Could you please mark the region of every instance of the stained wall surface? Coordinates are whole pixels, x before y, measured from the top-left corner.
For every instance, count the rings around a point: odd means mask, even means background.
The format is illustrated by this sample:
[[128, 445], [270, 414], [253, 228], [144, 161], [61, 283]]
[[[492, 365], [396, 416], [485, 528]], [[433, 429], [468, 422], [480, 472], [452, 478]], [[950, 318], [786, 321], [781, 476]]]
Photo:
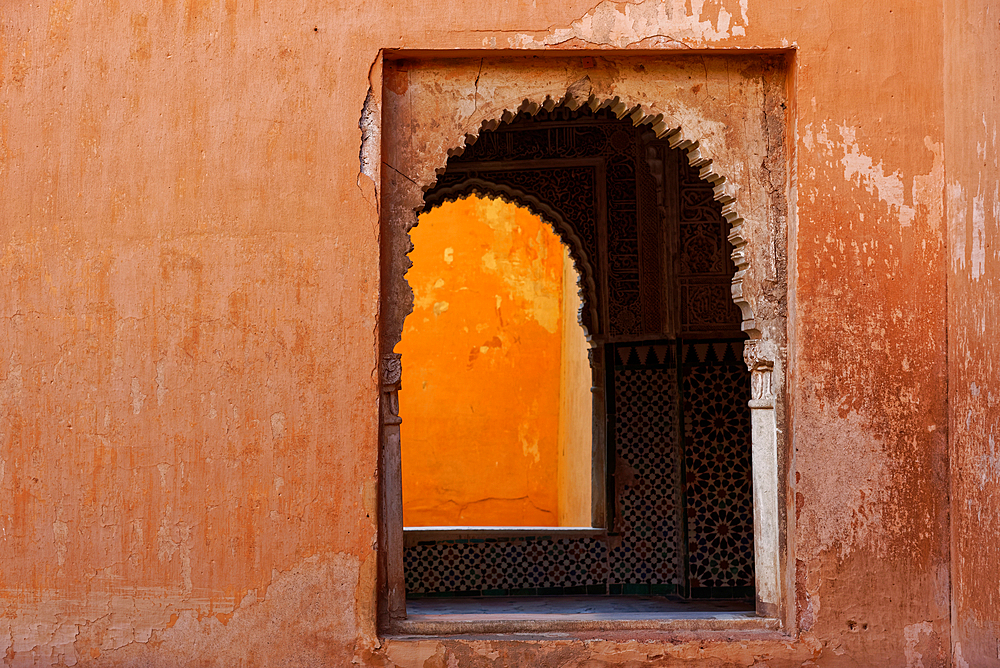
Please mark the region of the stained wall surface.
[[945, 55], [947, 212], [949, 249], [949, 303], [948, 318], [951, 479], [952, 499], [953, 655], [956, 668], [997, 664], [1000, 660], [1000, 541], [1000, 372], [1000, 346], [996, 340], [1000, 324], [1000, 170], [998, 159], [1000, 123], [1000, 8], [989, 2], [950, 2], [945, 5], [946, 43]]
[[[273, 665], [474, 666], [527, 665], [936, 666], [949, 664], [953, 608], [955, 665], [989, 665], [996, 632], [995, 521], [995, 373], [996, 211], [995, 118], [997, 19], [989, 2], [798, 2], [794, 0], [484, 3], [117, 0], [95, 2], [10, 0], [0, 14], [0, 591], [0, 657], [8, 665]], [[520, 50], [529, 53], [642, 48], [651, 62], [699, 49], [776, 49], [788, 54], [787, 142], [788, 258], [789, 353], [788, 581], [793, 614], [787, 635], [672, 637], [602, 634], [600, 639], [380, 639], [375, 631], [379, 311], [379, 172], [392, 170], [393, 155], [379, 155], [377, 133], [390, 131], [364, 106], [369, 90], [381, 90], [379, 49]], [[498, 91], [477, 86], [491, 72], [470, 69], [453, 83], [467, 92], [466, 109], [441, 108], [442, 119], [469, 118]], [[691, 68], [690, 99], [724, 101], [743, 75], [711, 78]], [[630, 72], [601, 69], [596, 60], [594, 80], [626, 81]], [[720, 134], [741, 132], [734, 120]]]

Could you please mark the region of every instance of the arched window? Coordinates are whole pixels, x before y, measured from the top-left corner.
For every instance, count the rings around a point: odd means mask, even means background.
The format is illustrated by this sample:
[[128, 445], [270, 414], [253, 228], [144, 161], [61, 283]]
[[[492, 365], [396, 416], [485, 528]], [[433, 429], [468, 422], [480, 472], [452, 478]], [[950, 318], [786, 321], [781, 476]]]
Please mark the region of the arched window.
[[[605, 110], [558, 108], [521, 114], [480, 136], [449, 164], [425, 198], [428, 210], [411, 233], [413, 267], [407, 275], [416, 298], [398, 349], [412, 372], [400, 393], [407, 597], [412, 601], [431, 596], [554, 594], [651, 595], [753, 601], [753, 525], [750, 454], [749, 376], [742, 357], [741, 317], [728, 292], [733, 271], [725, 219], [709, 185], [664, 141]], [[578, 472], [600, 502], [569, 532], [559, 522], [558, 426], [560, 421], [559, 346], [541, 342], [543, 331], [560, 332], [563, 260], [544, 266], [539, 257], [562, 255], [559, 240], [539, 217], [502, 201], [469, 198], [471, 192], [495, 193], [538, 203], [551, 213], [575, 251], [595, 285], [584, 311], [596, 360], [587, 364], [587, 391], [597, 400], [576, 431], [587, 431], [588, 467]], [[540, 336], [527, 346], [506, 345], [497, 332], [503, 326]], [[433, 518], [428, 529], [406, 520], [408, 513]], [[427, 494], [426, 483], [436, 483], [438, 495]]]

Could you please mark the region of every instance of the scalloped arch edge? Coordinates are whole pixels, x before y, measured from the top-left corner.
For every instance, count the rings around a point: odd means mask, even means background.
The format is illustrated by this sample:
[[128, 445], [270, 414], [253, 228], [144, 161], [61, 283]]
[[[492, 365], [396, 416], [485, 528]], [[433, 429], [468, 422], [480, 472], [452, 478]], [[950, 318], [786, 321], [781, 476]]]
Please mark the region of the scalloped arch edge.
[[[557, 99], [547, 95], [540, 103], [525, 98], [515, 110], [505, 109], [498, 119], [483, 119], [476, 134], [466, 133], [463, 145], [447, 150], [447, 158], [460, 157], [468, 146], [475, 144], [482, 133], [496, 130], [501, 124], [510, 123], [521, 113], [534, 116], [544, 110], [549, 112], [561, 106], [574, 110], [586, 105], [594, 112], [608, 108], [619, 120], [629, 119], [635, 127], [648, 126], [658, 139], [666, 139], [670, 148], [684, 151], [690, 165], [698, 170], [701, 179], [713, 185], [713, 196], [722, 206], [722, 215], [730, 226], [729, 240], [733, 248], [732, 258], [736, 267], [731, 287], [732, 299], [741, 312], [741, 328], [751, 340], [761, 339], [762, 335], [755, 318], [753, 307], [745, 293], [743, 284], [749, 268], [749, 259], [746, 250], [747, 241], [743, 230], [744, 220], [737, 211], [736, 188], [724, 176], [713, 169], [713, 160], [702, 153], [700, 142], [695, 138], [687, 137], [682, 127], [669, 127], [665, 121], [663, 114], [650, 112], [640, 104], [630, 106], [618, 96], [602, 99], [592, 93], [583, 104], [568, 92], [564, 97]], [[435, 169], [435, 176], [439, 177], [447, 171], [447, 160], [445, 165]], [[436, 186], [436, 180], [422, 187], [424, 194]], [[420, 207], [414, 210], [418, 214], [426, 208]], [[582, 280], [584, 275], [576, 266]]]

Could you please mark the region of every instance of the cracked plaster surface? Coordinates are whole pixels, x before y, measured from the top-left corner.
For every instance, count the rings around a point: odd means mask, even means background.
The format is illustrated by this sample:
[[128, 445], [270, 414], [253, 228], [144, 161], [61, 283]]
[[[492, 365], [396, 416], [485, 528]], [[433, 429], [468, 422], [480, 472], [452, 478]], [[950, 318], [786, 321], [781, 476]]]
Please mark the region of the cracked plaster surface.
[[[40, 603], [11, 618], [0, 619], [0, 655], [6, 656], [7, 666], [141, 665], [162, 652], [168, 652], [174, 665], [232, 665], [251, 655], [262, 665], [284, 665], [320, 661], [344, 651], [352, 654], [359, 635], [353, 598], [359, 575], [357, 559], [343, 555], [312, 556], [287, 572], [274, 572], [265, 589], [247, 592], [238, 599], [224, 597], [202, 598], [165, 589], [92, 595], [71, 601], [52, 593]], [[315, 638], [310, 646], [291, 647], [270, 642], [281, 634], [297, 631]], [[345, 604], [331, 607], [324, 603], [331, 595]], [[293, 613], [298, 629], [291, 628], [284, 615]]]
[[704, 43], [745, 36], [748, 25], [748, 0], [736, 2], [707, 2], [703, 0], [668, 0], [664, 2], [649, 0], [636, 3], [605, 0], [568, 27], [556, 27], [543, 34], [518, 34], [509, 38], [509, 46], [516, 48], [540, 48], [574, 41], [623, 49], [638, 44], [681, 48], [692, 43]]

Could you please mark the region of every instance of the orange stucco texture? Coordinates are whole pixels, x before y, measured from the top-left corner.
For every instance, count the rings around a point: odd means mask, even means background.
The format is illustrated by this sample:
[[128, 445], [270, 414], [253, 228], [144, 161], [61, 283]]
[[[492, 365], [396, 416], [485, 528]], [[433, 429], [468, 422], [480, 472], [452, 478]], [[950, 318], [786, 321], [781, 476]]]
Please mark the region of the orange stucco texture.
[[[952, 517], [953, 665], [957, 667], [996, 665], [1000, 660], [1000, 498], [1000, 280], [1000, 52], [1000, 7], [987, 0], [978, 2], [945, 2], [945, 13], [948, 30], [945, 53], [947, 230], [948, 234], [948, 335]], [[969, 12], [982, 20], [969, 20]]]
[[414, 310], [407, 320], [398, 349], [406, 363], [406, 380], [399, 395], [402, 449], [404, 525], [409, 526], [457, 525], [494, 526], [554, 526], [558, 524], [558, 443], [564, 247], [549, 225], [527, 210], [502, 201], [472, 197], [444, 204], [422, 215], [410, 235], [415, 245], [407, 278], [414, 291]]
[[[999, 17], [992, 1], [690, 0], [339, 3], [298, 0], [6, 0], [0, 10], [0, 607], [0, 664], [10, 666], [362, 666], [428, 668], [483, 666], [978, 667], [997, 663], [1000, 550], [1000, 419], [998, 142]], [[383, 292], [379, 220], [414, 212], [383, 209], [384, 182], [423, 180], [423, 175], [391, 172], [399, 156], [381, 152], [380, 138], [422, 124], [457, 128], [428, 148], [437, 169], [478, 125], [465, 119], [547, 95], [490, 63], [489, 56], [523, 54], [530, 69], [568, 72], [562, 90], [582, 76], [558, 58], [589, 57], [595, 95], [638, 76], [601, 58], [630, 50], [653, 64], [688, 58], [687, 109], [727, 100], [740, 87], [743, 71], [706, 63], [713, 55], [777, 53], [785, 60], [787, 203], [787, 268], [755, 264], [763, 286], [787, 271], [787, 294], [778, 295], [787, 316], [785, 527], [781, 568], [788, 595], [780, 633], [601, 634], [585, 637], [382, 637], [376, 625], [378, 520], [380, 302]], [[358, 128], [370, 89], [381, 95], [383, 57], [453, 55], [475, 61], [445, 84], [462, 92], [462, 101], [383, 120], [377, 107]], [[735, 105], [729, 120], [692, 118], [721, 145], [748, 131]], [[733, 182], [754, 198], [748, 175], [765, 157], [720, 152]], [[492, 104], [514, 87], [518, 99]]]

